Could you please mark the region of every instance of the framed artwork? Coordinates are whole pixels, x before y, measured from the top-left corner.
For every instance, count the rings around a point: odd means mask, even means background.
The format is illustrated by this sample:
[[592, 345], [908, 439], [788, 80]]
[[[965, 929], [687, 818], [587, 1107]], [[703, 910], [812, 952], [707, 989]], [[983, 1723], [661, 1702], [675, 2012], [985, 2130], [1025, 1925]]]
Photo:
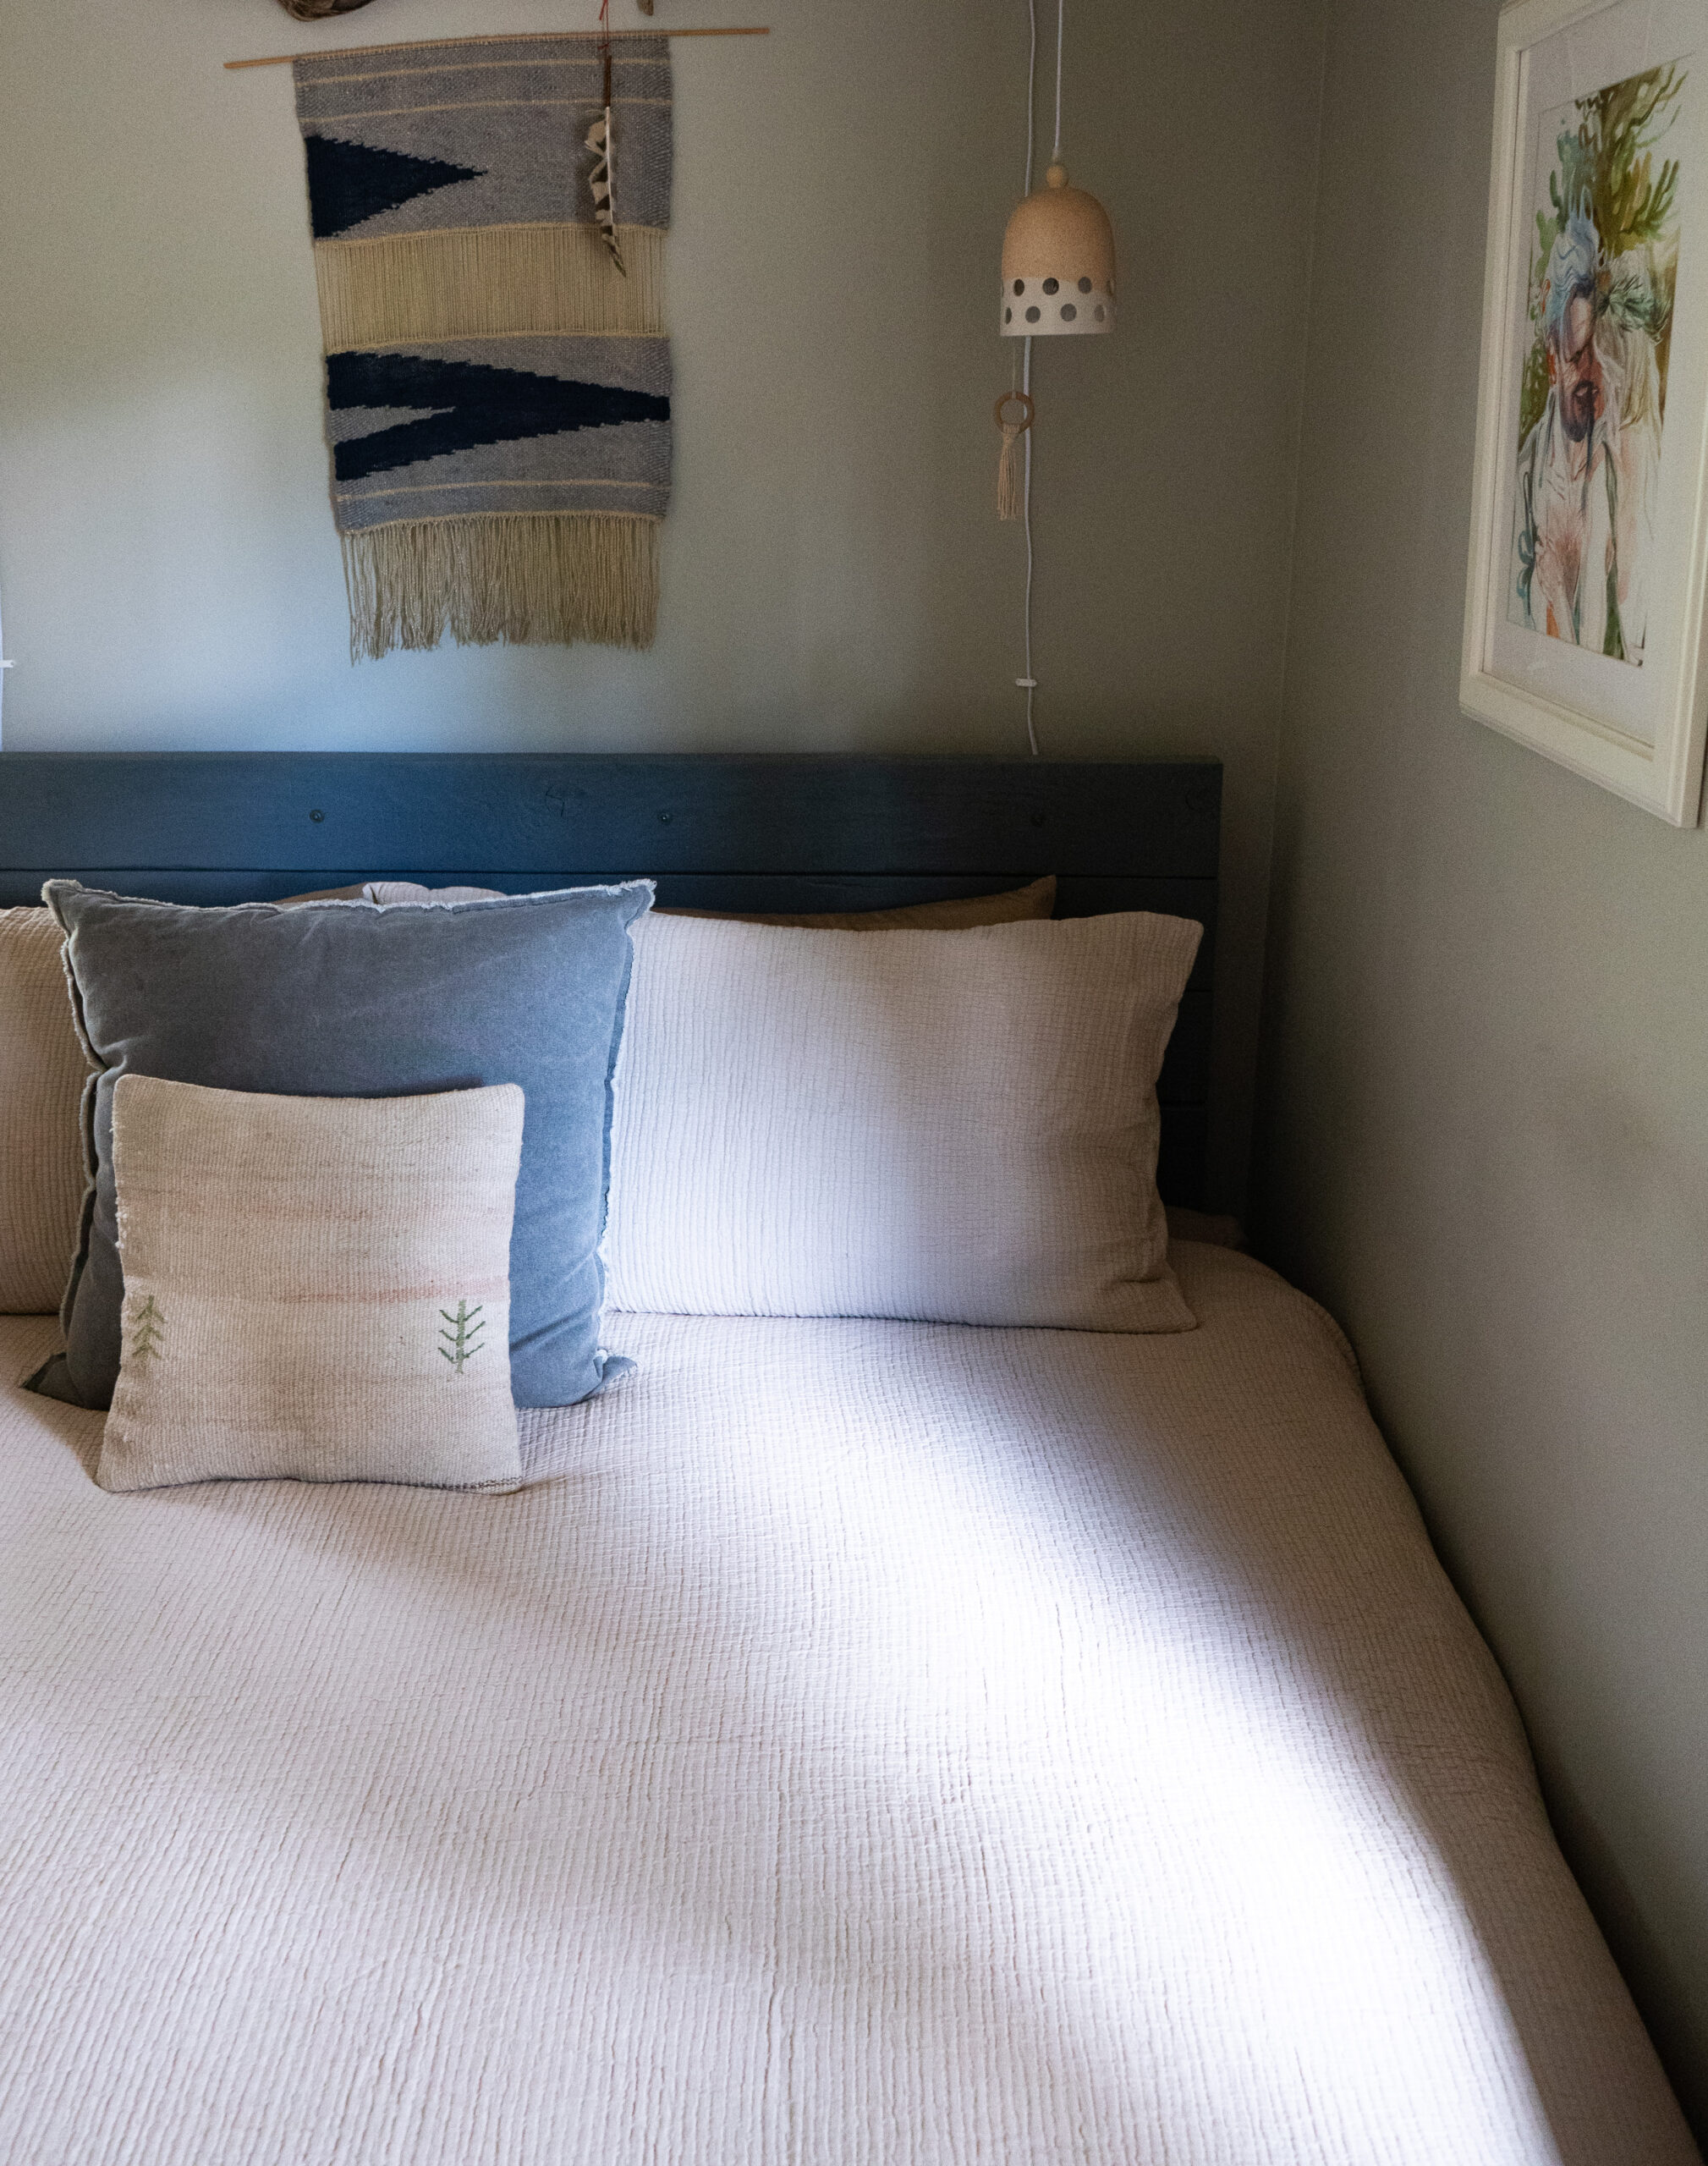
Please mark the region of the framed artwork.
[[1708, 673], [1703, 667], [1708, 538], [1708, 0], [1512, 0], [1500, 18], [1471, 539], [1460, 697], [1465, 712], [1678, 826], [1696, 823], [1700, 804]]

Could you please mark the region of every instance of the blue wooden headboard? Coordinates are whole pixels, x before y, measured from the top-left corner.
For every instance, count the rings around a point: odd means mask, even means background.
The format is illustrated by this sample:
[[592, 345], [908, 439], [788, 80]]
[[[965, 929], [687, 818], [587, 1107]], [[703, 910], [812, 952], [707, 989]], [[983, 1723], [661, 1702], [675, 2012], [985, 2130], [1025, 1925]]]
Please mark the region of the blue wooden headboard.
[[848, 756], [7, 753], [0, 756], [0, 905], [36, 902], [45, 877], [65, 875], [129, 893], [200, 904], [265, 899], [380, 877], [522, 891], [594, 877], [656, 877], [662, 903], [736, 910], [854, 910], [980, 893], [1057, 873], [1061, 916], [1143, 908], [1200, 919], [1207, 935], [1163, 1072], [1164, 1142], [1158, 1182], [1170, 1201], [1200, 1202], [1203, 1176], [1222, 772], [1213, 761], [1117, 762]]

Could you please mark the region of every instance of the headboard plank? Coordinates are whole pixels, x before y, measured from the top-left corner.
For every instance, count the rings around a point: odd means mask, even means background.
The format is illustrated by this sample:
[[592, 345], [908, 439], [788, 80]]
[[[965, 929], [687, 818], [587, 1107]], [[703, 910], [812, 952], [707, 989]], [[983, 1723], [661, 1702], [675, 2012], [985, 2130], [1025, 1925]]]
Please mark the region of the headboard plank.
[[0, 864], [320, 869], [360, 864], [373, 875], [427, 866], [448, 871], [613, 871], [640, 863], [659, 871], [1069, 873], [1214, 877], [1216, 868], [1221, 771], [1204, 761], [1133, 763], [776, 756], [279, 754], [43, 755], [0, 755]]
[[1056, 872], [1060, 915], [1142, 908], [1198, 918], [1207, 934], [1161, 1081], [1165, 1137], [1158, 1182], [1170, 1201], [1202, 1200], [1222, 771], [1212, 761], [1046, 761], [847, 756], [6, 753], [0, 756], [0, 905], [36, 902], [43, 879], [64, 875], [127, 893], [207, 904], [270, 898], [377, 877], [525, 888], [643, 874], [657, 878], [661, 901], [691, 907], [781, 910], [857, 909], [986, 892]]

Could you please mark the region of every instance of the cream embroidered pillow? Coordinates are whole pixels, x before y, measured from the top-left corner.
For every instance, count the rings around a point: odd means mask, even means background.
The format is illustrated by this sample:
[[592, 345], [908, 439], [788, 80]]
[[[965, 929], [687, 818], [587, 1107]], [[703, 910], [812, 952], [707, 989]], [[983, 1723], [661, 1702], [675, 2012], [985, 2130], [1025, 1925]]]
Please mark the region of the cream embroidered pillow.
[[525, 1093], [514, 1084], [390, 1099], [297, 1097], [223, 1091], [126, 1074], [114, 1086], [113, 1126], [119, 1256], [124, 1277], [121, 1363], [96, 1473], [102, 1487], [118, 1492], [217, 1479], [358, 1480], [464, 1488], [513, 1488], [522, 1478], [508, 1361], [509, 1253]]

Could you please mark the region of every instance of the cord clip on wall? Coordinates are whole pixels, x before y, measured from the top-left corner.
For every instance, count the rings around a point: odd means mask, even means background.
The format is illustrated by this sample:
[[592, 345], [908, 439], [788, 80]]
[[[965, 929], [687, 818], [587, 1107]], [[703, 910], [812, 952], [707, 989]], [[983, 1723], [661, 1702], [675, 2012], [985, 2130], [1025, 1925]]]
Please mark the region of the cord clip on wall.
[[[3, 729], [3, 695], [5, 679], [3, 673], [10, 671], [15, 666], [14, 660], [8, 658], [0, 658], [0, 729]], [[0, 630], [0, 647], [3, 647], [3, 630]]]

